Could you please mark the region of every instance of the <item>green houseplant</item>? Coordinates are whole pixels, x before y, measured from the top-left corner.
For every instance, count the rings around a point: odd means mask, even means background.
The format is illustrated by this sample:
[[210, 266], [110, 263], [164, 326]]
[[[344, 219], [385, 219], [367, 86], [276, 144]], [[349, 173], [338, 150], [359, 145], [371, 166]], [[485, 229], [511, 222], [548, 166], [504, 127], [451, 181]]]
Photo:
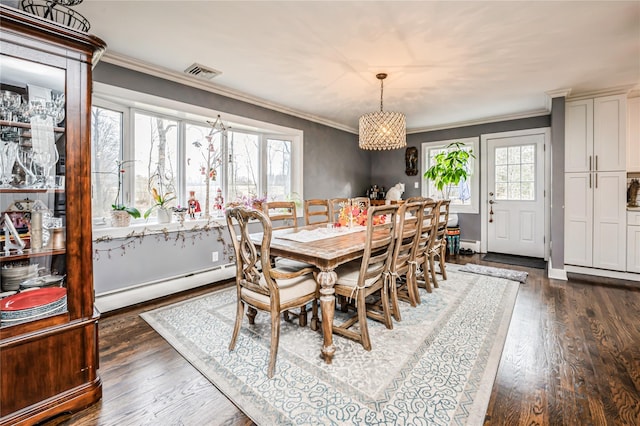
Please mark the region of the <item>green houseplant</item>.
[[468, 178], [468, 162], [470, 158], [476, 158], [472, 151], [464, 149], [464, 144], [460, 142], [455, 142], [448, 145], [444, 151], [437, 154], [434, 158], [434, 163], [424, 174], [424, 178], [433, 181], [436, 189], [442, 193], [444, 199], [448, 199], [450, 196], [451, 187]]

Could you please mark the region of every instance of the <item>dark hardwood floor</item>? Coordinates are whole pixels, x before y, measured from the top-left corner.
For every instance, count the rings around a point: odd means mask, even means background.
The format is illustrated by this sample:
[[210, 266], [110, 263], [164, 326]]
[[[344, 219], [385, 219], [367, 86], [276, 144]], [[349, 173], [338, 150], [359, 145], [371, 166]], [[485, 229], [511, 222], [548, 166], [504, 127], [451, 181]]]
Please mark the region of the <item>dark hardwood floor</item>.
[[[484, 424], [513, 425], [640, 425], [640, 288], [634, 285], [619, 285], [607, 279], [586, 283], [574, 278], [569, 281], [548, 280], [543, 270], [483, 262], [478, 255], [451, 257], [450, 262], [465, 263], [470, 262], [528, 271], [527, 283], [521, 285]], [[254, 424], [137, 315], [141, 312], [207, 292], [217, 287], [212, 286], [103, 316], [100, 322], [100, 372], [103, 382], [103, 399], [98, 403], [80, 412], [52, 419], [44, 425], [250, 425]]]

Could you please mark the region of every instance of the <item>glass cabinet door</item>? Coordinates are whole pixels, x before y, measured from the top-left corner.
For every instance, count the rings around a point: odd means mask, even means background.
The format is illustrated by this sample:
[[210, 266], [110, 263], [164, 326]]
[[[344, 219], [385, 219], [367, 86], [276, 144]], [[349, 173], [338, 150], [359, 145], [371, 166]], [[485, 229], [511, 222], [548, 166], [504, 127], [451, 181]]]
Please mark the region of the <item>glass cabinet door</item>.
[[65, 173], [66, 138], [65, 130], [66, 108], [65, 86], [66, 82], [66, 70], [1, 54], [0, 59], [0, 308], [0, 327], [4, 328], [61, 314], [68, 313], [66, 276], [67, 272], [65, 230], [66, 224]]

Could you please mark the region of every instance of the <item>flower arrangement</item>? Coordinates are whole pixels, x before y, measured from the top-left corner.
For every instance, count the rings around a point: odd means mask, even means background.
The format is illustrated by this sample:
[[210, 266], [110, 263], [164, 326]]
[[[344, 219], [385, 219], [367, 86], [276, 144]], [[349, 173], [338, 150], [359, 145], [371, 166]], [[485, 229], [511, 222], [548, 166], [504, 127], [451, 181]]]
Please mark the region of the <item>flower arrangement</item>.
[[[350, 203], [342, 203], [337, 225], [342, 226], [356, 225], [363, 226], [367, 226], [368, 212], [368, 208], [361, 208], [359, 205]], [[385, 223], [386, 219], [386, 215], [377, 215], [373, 217], [373, 226]]]

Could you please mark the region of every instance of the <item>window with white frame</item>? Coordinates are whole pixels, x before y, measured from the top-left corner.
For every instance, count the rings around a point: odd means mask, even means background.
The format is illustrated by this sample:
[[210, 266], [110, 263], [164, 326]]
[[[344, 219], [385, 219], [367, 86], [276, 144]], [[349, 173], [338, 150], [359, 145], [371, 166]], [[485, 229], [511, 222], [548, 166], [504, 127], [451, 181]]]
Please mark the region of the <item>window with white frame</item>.
[[151, 193], [154, 189], [161, 195], [171, 199], [169, 206], [186, 206], [191, 191], [195, 193], [204, 214], [207, 187], [209, 191], [210, 212], [213, 216], [213, 204], [219, 188], [225, 201], [234, 200], [244, 197], [265, 197], [270, 200], [297, 199], [302, 191], [302, 167], [293, 164], [302, 161], [302, 132], [264, 123], [264, 130], [260, 131], [260, 123], [252, 121], [250, 125], [240, 122], [224, 122], [228, 129], [226, 133], [214, 132], [207, 122], [214, 114], [199, 116], [177, 109], [174, 116], [165, 107], [144, 109], [137, 103], [135, 108], [124, 101], [120, 104], [112, 99], [106, 100], [95, 97], [92, 112], [92, 206], [94, 219], [97, 224], [109, 217], [113, 203], [137, 208], [141, 213], [150, 210], [150, 218], [154, 217], [157, 209], [150, 209], [155, 203]]
[[[467, 180], [463, 180], [457, 185], [453, 185], [445, 190], [451, 199], [450, 212], [461, 213], [479, 213], [479, 178], [478, 159], [479, 137], [473, 137], [471, 138], [465, 138], [433, 142], [427, 142], [422, 144], [422, 176], [433, 165], [435, 156], [452, 148], [447, 148], [450, 144], [458, 142], [462, 144], [465, 150], [472, 152], [476, 158], [470, 156], [467, 165], [467, 170], [468, 176]], [[441, 200], [444, 196], [441, 191], [438, 191], [435, 185], [432, 181], [425, 179], [422, 189], [422, 196]]]

